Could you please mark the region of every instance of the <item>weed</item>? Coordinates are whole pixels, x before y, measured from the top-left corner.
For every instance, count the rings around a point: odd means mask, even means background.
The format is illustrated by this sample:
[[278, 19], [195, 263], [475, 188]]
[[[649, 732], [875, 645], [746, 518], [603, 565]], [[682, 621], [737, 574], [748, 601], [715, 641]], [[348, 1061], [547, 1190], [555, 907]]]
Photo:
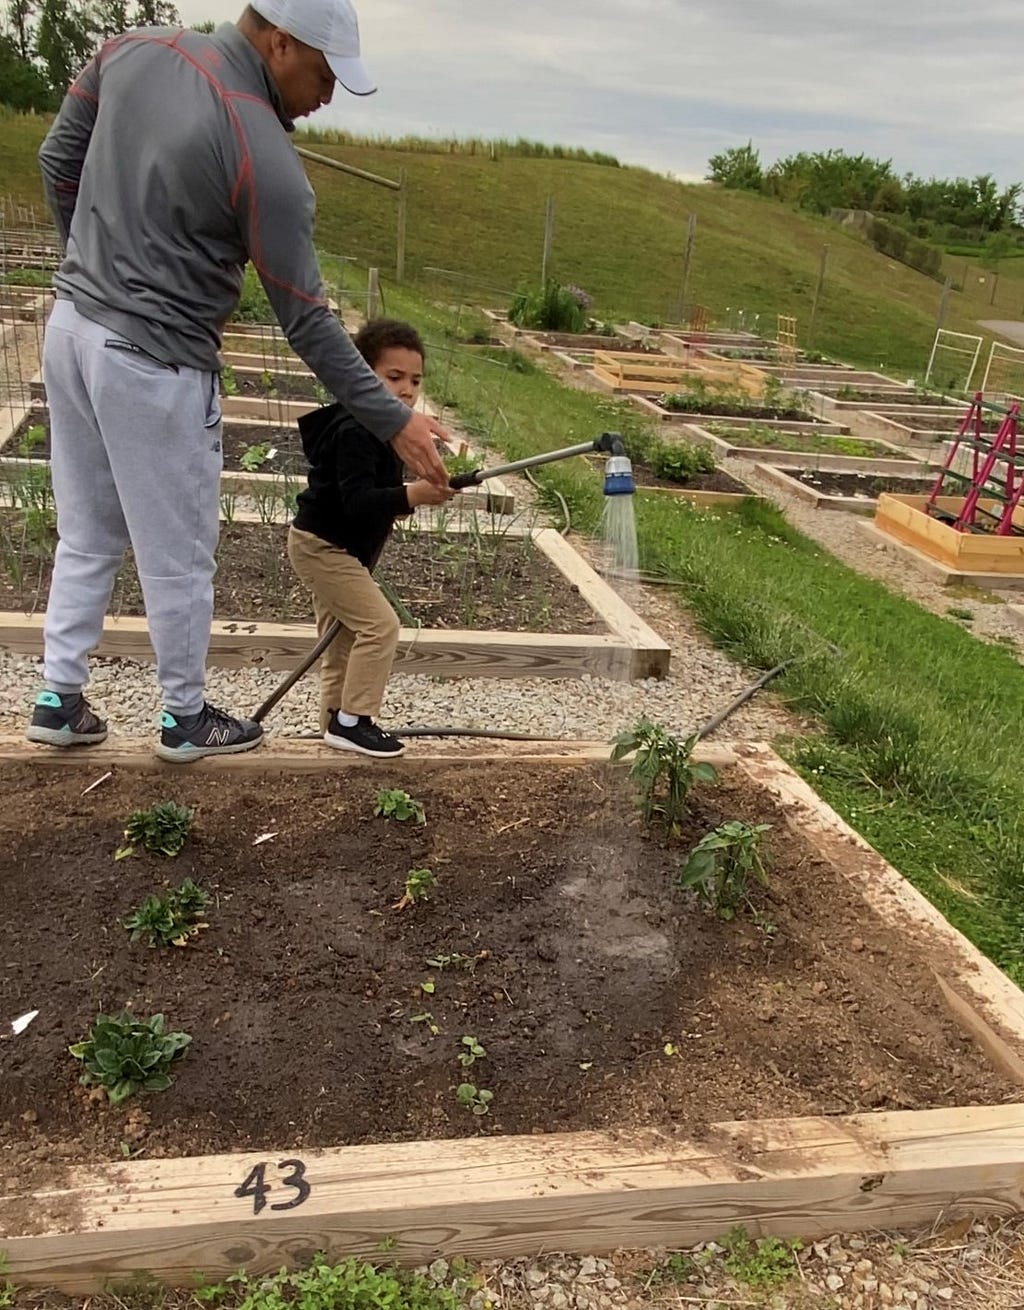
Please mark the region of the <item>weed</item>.
[[[271, 1276], [243, 1272], [215, 1285], [220, 1297], [225, 1296], [231, 1283], [238, 1310], [350, 1310], [460, 1310], [461, 1301], [459, 1285], [449, 1286], [418, 1273], [395, 1266], [378, 1267], [352, 1256], [334, 1265], [321, 1252], [315, 1256], [307, 1269], [292, 1271], [285, 1269]], [[380, 1244], [381, 1249], [388, 1249], [396, 1243], [390, 1238], [390, 1245]], [[206, 1299], [216, 1304], [216, 1294]]]
[[419, 801], [413, 799], [407, 791], [400, 789], [385, 789], [378, 792], [374, 810], [375, 815], [403, 822], [414, 818], [418, 824], [426, 824], [426, 817], [424, 807]]
[[247, 472], [257, 472], [271, 457], [271, 443], [262, 442], [249, 445], [239, 457], [239, 465]]
[[464, 1068], [470, 1068], [475, 1061], [486, 1057], [486, 1050], [474, 1036], [466, 1035], [461, 1038], [461, 1045], [466, 1048], [458, 1054], [458, 1059]]
[[772, 827], [768, 824], [753, 825], [741, 820], [724, 822], [695, 845], [677, 877], [676, 884], [680, 889], [692, 889], [703, 906], [721, 919], [731, 920], [740, 906], [748, 900], [748, 888], [752, 878], [766, 883], [767, 856], [760, 850], [761, 837]]
[[483, 1116], [489, 1113], [490, 1106], [493, 1100], [493, 1092], [487, 1089], [479, 1088], [469, 1083], [461, 1083], [456, 1090], [456, 1101], [458, 1105], [470, 1110], [475, 1116]]
[[397, 910], [402, 910], [423, 900], [429, 899], [430, 891], [436, 886], [437, 878], [429, 868], [417, 868], [410, 871], [405, 880], [403, 896], [391, 907]]
[[39, 424], [35, 424], [28, 427], [26, 431], [19, 439], [16, 446], [17, 454], [22, 457], [27, 458], [31, 456], [32, 452], [46, 441], [47, 435], [46, 426]]
[[14, 1306], [17, 1290], [15, 1284], [5, 1277], [8, 1269], [8, 1258], [5, 1251], [0, 1250], [0, 1310], [8, 1310]]
[[971, 610], [957, 606], [951, 606], [946, 608], [946, 613], [951, 617], [969, 623], [974, 621], [975, 616]]
[[798, 1273], [797, 1253], [803, 1248], [799, 1240], [787, 1241], [772, 1237], [751, 1239], [745, 1228], [738, 1226], [730, 1230], [722, 1240], [724, 1250], [723, 1265], [729, 1274], [753, 1288], [766, 1289], [779, 1286]]
[[509, 321], [519, 326], [558, 332], [581, 333], [585, 331], [589, 322], [587, 311], [591, 300], [579, 288], [565, 287], [553, 279], [548, 279], [541, 288], [522, 289], [516, 293], [509, 310]]
[[130, 931], [130, 939], [133, 943], [148, 936], [150, 946], [184, 946], [208, 924], [199, 921], [211, 902], [209, 894], [191, 879], [186, 879], [178, 888], [170, 890], [163, 896], [152, 894], [146, 897], [142, 905], [123, 920], [123, 926]]
[[631, 728], [620, 733], [612, 740], [611, 760], [620, 760], [632, 752], [636, 753], [628, 776], [639, 785], [639, 802], [645, 819], [650, 821], [656, 813], [661, 815], [672, 833], [677, 834], [686, 810], [687, 799], [692, 787], [698, 783], [713, 783], [718, 778], [714, 767], [707, 763], [693, 763], [691, 757], [698, 738], [694, 733], [683, 742], [642, 716]]
[[191, 829], [195, 811], [172, 801], [155, 803], [146, 809], [134, 811], [129, 817], [123, 832], [125, 843], [115, 853], [116, 860], [131, 856], [139, 846], [150, 853], [173, 857], [180, 853]]
[[635, 1278], [646, 1288], [663, 1286], [673, 1284], [686, 1284], [691, 1276], [699, 1272], [700, 1266], [693, 1257], [683, 1252], [672, 1252], [655, 1265], [645, 1270], [637, 1271]]
[[111, 1103], [117, 1104], [137, 1093], [162, 1091], [171, 1085], [169, 1066], [182, 1057], [192, 1038], [184, 1032], [166, 1032], [163, 1014], [157, 1014], [146, 1020], [139, 1020], [127, 1009], [117, 1016], [99, 1015], [85, 1040], [68, 1047], [69, 1053], [84, 1065], [80, 1081], [84, 1086], [103, 1086]]

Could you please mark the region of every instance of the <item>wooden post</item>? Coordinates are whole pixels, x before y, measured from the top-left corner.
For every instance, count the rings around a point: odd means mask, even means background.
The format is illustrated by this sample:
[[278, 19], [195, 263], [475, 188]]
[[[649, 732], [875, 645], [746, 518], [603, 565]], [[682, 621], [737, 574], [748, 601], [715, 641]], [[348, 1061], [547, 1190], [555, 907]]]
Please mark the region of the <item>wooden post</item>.
[[406, 247], [407, 204], [408, 188], [408, 182], [407, 171], [403, 166], [399, 174], [400, 187], [398, 195], [398, 217], [396, 263], [396, 281], [400, 284], [404, 279]]
[[818, 275], [809, 321], [807, 337], [807, 348], [809, 352], [813, 347], [816, 318], [825, 278], [829, 251], [829, 245], [824, 245], [821, 251]]
[[689, 215], [687, 238], [685, 247], [683, 273], [679, 294], [673, 318], [680, 323], [684, 321], [685, 309], [697, 223], [697, 216], [694, 212]]
[[379, 316], [379, 275], [377, 267], [370, 267], [368, 273], [367, 320], [373, 319]]
[[552, 194], [547, 197], [544, 240], [542, 257], [541, 286], [545, 286], [547, 281], [549, 263], [553, 239], [554, 223], [554, 199]]
[[945, 280], [940, 302], [936, 323], [936, 334], [942, 329], [947, 311], [948, 303], [952, 287], [952, 278], [947, 276]]

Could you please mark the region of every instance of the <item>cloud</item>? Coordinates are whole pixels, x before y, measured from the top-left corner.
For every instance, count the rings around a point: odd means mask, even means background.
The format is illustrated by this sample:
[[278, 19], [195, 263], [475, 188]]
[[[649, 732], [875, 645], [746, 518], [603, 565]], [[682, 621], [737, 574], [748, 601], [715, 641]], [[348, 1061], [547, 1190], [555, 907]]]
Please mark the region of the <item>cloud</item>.
[[[1013, 87], [1020, 23], [1017, 0], [979, 0], [969, 11], [940, 9], [930, 0], [867, 0], [855, 9], [844, 0], [518, 0], [362, 0], [360, 17], [365, 57], [382, 90], [371, 101], [356, 102], [341, 93], [312, 122], [368, 133], [521, 136], [612, 150], [623, 159], [685, 174], [703, 174], [709, 154], [751, 138], [767, 160], [802, 149], [840, 148], [892, 158], [897, 170], [943, 174], [992, 172], [1006, 182], [1020, 175], [1018, 140], [1024, 133], [1024, 100], [1004, 90]], [[184, 20], [235, 18], [237, 9], [223, 0], [184, 0]]]

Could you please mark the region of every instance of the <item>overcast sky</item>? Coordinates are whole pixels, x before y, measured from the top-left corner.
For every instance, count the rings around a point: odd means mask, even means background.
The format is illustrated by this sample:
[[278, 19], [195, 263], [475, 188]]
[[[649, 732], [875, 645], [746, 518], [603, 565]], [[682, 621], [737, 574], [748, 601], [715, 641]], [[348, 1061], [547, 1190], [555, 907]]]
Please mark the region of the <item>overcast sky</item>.
[[[938, 0], [619, 0], [357, 0], [365, 61], [379, 84], [379, 93], [363, 102], [338, 90], [334, 102], [309, 122], [389, 135], [519, 136], [593, 148], [682, 177], [701, 177], [710, 154], [752, 139], [766, 162], [801, 149], [838, 148], [892, 159], [897, 171], [940, 176], [992, 172], [1004, 183], [1024, 177], [1024, 100], [1017, 91], [1023, 29], [1021, 0], [979, 0], [967, 7]], [[244, 0], [178, 0], [183, 21], [235, 18]]]

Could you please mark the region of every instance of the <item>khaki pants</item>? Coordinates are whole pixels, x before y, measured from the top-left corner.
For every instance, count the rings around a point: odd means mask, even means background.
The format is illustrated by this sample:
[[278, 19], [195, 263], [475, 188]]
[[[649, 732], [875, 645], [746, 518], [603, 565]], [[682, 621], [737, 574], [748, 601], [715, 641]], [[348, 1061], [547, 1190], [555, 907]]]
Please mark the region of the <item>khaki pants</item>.
[[318, 632], [322, 636], [334, 620], [340, 620], [344, 626], [320, 659], [321, 696], [320, 705], [321, 731], [327, 730], [331, 711], [340, 709], [348, 714], [375, 717], [379, 714], [399, 638], [400, 622], [367, 568], [351, 555], [316, 536], [291, 527], [288, 538], [288, 554], [295, 571], [312, 592]]

